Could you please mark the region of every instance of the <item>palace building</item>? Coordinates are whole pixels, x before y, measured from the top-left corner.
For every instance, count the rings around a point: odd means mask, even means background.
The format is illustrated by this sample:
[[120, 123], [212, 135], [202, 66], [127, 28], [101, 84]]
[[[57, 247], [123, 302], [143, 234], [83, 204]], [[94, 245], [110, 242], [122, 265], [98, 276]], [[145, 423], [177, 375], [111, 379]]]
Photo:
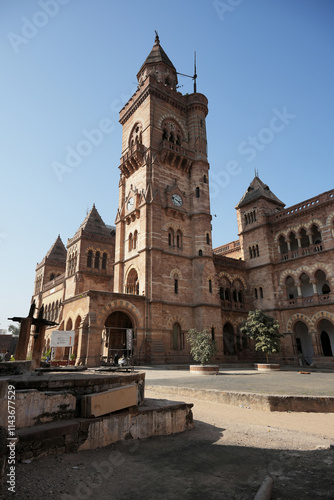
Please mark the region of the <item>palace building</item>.
[[[120, 164], [119, 203], [114, 227], [106, 225], [94, 205], [77, 231], [65, 246], [59, 236], [45, 257], [37, 266], [33, 298], [38, 308], [43, 305], [46, 318], [59, 323], [58, 330], [75, 330], [74, 356], [77, 364], [96, 366], [122, 352], [131, 338], [135, 363], [188, 363], [191, 359], [185, 335], [190, 328], [207, 329], [218, 343], [217, 363], [254, 361], [262, 357], [239, 332], [249, 310], [260, 309], [276, 318], [284, 334], [283, 349], [279, 359], [287, 364], [298, 363], [301, 356], [309, 363], [326, 365], [334, 362], [334, 189], [287, 209], [257, 174], [236, 207], [239, 239], [212, 250], [209, 171], [207, 155], [206, 119], [208, 111], [208, 100], [202, 93], [182, 94], [177, 90], [177, 72], [156, 37], [153, 48], [137, 74], [138, 89], [119, 113], [122, 127], [122, 154]], [[46, 330], [46, 350], [50, 345], [52, 327]], [[58, 349], [56, 356], [68, 357], [68, 348]]]

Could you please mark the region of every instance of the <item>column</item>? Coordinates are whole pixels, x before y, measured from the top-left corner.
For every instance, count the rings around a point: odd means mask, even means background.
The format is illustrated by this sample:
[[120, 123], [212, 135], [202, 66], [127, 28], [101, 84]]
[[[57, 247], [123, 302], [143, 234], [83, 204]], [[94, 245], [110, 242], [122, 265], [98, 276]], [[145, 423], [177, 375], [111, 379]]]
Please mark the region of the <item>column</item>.
[[315, 331], [311, 331], [310, 329], [309, 333], [312, 337], [312, 342], [313, 352], [315, 356], [317, 356], [322, 355], [322, 349], [320, 344], [319, 337], [318, 333]]
[[15, 353], [15, 360], [19, 361], [26, 360], [27, 353], [30, 336], [32, 322], [33, 318], [28, 316], [28, 317], [21, 320], [20, 331], [18, 342]]
[[102, 331], [104, 327], [103, 325], [89, 325], [87, 348], [85, 363], [86, 367], [100, 367], [100, 359], [102, 336]]
[[[41, 360], [42, 350], [44, 346], [44, 339], [45, 335], [46, 325], [41, 325], [40, 327], [39, 325], [39, 330], [37, 338], [35, 338], [32, 355], [31, 368], [30, 368], [32, 371], [40, 367]], [[36, 331], [38, 328], [37, 326]]]

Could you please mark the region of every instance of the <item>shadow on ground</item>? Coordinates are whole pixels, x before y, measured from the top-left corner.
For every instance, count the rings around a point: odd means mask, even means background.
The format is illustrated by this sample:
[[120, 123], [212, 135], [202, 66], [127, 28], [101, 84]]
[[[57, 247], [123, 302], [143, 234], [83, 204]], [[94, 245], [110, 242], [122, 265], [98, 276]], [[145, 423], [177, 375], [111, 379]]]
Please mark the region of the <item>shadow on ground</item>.
[[[183, 499], [200, 500], [204, 499], [243, 500], [251, 500], [269, 472], [275, 480], [271, 499], [294, 500], [301, 498], [307, 500], [334, 498], [334, 481], [332, 472], [334, 465], [334, 450], [301, 451], [266, 449], [224, 445], [224, 429], [195, 420], [196, 427], [192, 431], [166, 437], [158, 437], [135, 441], [131, 439], [127, 441], [96, 450], [43, 458], [27, 464], [18, 464], [16, 472], [17, 482], [16, 497], [28, 500], [36, 500], [48, 498], [66, 500], [80, 499], [109, 500], [113, 498], [120, 500], [154, 500], [158, 499], [175, 500]], [[14, 498], [11, 493], [5, 491], [5, 499]]]

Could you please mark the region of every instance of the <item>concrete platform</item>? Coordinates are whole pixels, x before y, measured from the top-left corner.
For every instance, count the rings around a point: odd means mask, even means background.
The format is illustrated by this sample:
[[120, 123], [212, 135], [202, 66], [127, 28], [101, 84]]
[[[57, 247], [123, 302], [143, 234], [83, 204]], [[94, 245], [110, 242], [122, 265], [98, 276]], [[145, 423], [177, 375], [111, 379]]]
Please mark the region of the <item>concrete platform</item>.
[[228, 404], [250, 406], [254, 408], [273, 411], [322, 412], [334, 412], [334, 370], [318, 370], [306, 371], [295, 368], [285, 367], [281, 371], [269, 372], [260, 372], [249, 367], [245, 368], [220, 368], [218, 376], [206, 377], [199, 377], [190, 373], [187, 366], [179, 367], [174, 370], [160, 366], [140, 367], [145, 373], [146, 387], [155, 391], [179, 398], [186, 398], [190, 401], [194, 398]]

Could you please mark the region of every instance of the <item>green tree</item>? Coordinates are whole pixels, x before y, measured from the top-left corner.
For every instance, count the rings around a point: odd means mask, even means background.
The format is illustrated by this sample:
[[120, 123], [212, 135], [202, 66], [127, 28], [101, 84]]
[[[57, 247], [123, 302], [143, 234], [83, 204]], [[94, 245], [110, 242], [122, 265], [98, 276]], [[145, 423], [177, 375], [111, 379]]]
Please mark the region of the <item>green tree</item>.
[[279, 353], [281, 349], [281, 339], [284, 335], [279, 332], [280, 325], [275, 319], [267, 315], [260, 310], [249, 311], [247, 321], [241, 329], [241, 333], [249, 335], [248, 336], [255, 341], [255, 350], [265, 352], [267, 363], [269, 363], [269, 354]]
[[20, 327], [16, 326], [12, 324], [10, 326], [9, 324], [8, 331], [14, 336], [19, 336], [20, 331]]
[[186, 336], [187, 343], [190, 345], [190, 352], [194, 360], [199, 362], [203, 365], [208, 364], [213, 356], [217, 353], [218, 350], [216, 342], [209, 333], [205, 330], [201, 331], [197, 331], [196, 329], [190, 329]]

